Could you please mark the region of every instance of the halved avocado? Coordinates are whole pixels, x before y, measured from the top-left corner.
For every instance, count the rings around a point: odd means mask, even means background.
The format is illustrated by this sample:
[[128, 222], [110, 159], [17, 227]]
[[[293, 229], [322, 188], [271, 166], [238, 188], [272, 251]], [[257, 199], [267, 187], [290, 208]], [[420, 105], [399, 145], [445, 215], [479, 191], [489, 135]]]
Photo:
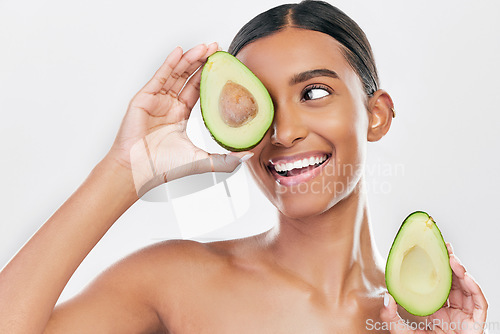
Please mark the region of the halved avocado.
[[444, 305], [450, 293], [452, 281], [452, 270], [450, 266], [447, 248], [441, 233], [432, 217], [421, 211], [416, 211], [408, 216], [402, 224], [391, 247], [387, 261], [385, 272], [386, 285], [389, 292], [399, 304], [410, 313], [419, 316], [426, 316], [435, 312]]
[[204, 123], [214, 139], [223, 147], [232, 151], [243, 151], [255, 147], [263, 138], [271, 124], [274, 116], [274, 107], [268, 91], [258, 78], [240, 61], [229, 53], [222, 51], [218, 51], [211, 55], [202, 69], [200, 87], [200, 104]]

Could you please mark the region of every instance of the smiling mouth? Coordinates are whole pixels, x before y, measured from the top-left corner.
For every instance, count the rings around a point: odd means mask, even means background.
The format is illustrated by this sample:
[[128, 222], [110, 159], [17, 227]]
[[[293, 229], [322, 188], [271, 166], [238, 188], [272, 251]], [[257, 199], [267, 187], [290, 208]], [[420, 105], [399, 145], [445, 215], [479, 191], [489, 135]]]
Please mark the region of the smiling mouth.
[[267, 166], [271, 173], [275, 173], [282, 177], [291, 177], [306, 173], [320, 166], [329, 160], [332, 154], [325, 154], [320, 157], [312, 157], [308, 159], [298, 160], [292, 163], [272, 164]]

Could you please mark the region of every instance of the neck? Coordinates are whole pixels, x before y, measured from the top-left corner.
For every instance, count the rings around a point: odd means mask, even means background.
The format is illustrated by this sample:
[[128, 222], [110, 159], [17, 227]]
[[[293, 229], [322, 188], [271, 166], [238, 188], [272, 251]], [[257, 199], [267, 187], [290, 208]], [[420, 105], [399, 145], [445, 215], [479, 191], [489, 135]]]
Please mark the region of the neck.
[[333, 297], [340, 302], [350, 292], [354, 290], [369, 292], [383, 284], [384, 279], [381, 259], [376, 248], [371, 231], [366, 196], [362, 190], [363, 184], [361, 180], [355, 190], [351, 194], [323, 213], [312, 217], [293, 219], [279, 213], [279, 224], [268, 233], [269, 248], [277, 265], [289, 272], [307, 284]]

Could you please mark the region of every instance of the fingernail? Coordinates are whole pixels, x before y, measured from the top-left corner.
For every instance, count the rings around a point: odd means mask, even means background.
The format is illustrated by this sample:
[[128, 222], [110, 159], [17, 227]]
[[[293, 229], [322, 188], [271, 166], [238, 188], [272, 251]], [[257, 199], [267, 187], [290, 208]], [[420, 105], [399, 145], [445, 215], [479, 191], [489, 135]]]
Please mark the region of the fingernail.
[[470, 277], [473, 281], [475, 281], [474, 277], [468, 272], [466, 270], [465, 275], [466, 275]]
[[463, 266], [463, 265], [460, 259], [454, 254], [451, 255], [456, 259], [456, 260], [459, 264]]
[[201, 43], [203, 44], [199, 44], [195, 46], [192, 50], [197, 50], [195, 51], [201, 50], [208, 47], [207, 46], [205, 43]]
[[389, 304], [389, 296], [387, 292], [385, 292], [384, 297], [384, 307], [387, 307]]
[[251, 158], [254, 154], [255, 153], [249, 153], [245, 155], [239, 159], [240, 163], [244, 162]]
[[454, 253], [454, 250], [452, 245], [449, 241], [447, 244], [449, 245], [451, 252], [452, 253]]

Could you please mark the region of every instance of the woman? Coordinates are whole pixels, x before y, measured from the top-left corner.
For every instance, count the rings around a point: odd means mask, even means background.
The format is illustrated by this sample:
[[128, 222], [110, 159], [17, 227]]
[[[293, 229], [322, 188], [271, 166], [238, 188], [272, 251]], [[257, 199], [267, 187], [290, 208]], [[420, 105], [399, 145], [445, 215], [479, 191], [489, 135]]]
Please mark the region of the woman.
[[[150, 81], [132, 99], [115, 141], [108, 154], [93, 170], [85, 182], [41, 228], [0, 274], [0, 333], [61, 332], [174, 333], [366, 333], [373, 329], [377, 332], [412, 333], [397, 313], [396, 303], [385, 291], [383, 262], [375, 247], [371, 233], [362, 173], [367, 141], [377, 141], [388, 132], [393, 115], [393, 104], [389, 94], [378, 87], [378, 79], [369, 44], [360, 28], [343, 13], [326, 3], [307, 1], [300, 4], [279, 6], [253, 19], [235, 37], [230, 50], [259, 77], [270, 93], [275, 107], [275, 120], [262, 142], [250, 151], [223, 155], [209, 154], [192, 145], [185, 133], [187, 119], [199, 96], [200, 65], [218, 48], [217, 44], [200, 45], [184, 53], [177, 47]], [[79, 264], [112, 225], [144, 192], [161, 183], [195, 173], [234, 170], [241, 161], [246, 162], [259, 187], [278, 210], [279, 224], [270, 231], [250, 238], [204, 244], [188, 241], [169, 241], [151, 246], [124, 259], [98, 277], [83, 293], [54, 309], [58, 296]], [[441, 320], [441, 325], [455, 323], [473, 324], [485, 322], [487, 305], [479, 286], [465, 271], [449, 247], [450, 261], [454, 274], [450, 303], [428, 318]], [[312, 166], [283, 171], [283, 164], [308, 158], [319, 159]], [[423, 321], [409, 315], [400, 309], [402, 318]]]

